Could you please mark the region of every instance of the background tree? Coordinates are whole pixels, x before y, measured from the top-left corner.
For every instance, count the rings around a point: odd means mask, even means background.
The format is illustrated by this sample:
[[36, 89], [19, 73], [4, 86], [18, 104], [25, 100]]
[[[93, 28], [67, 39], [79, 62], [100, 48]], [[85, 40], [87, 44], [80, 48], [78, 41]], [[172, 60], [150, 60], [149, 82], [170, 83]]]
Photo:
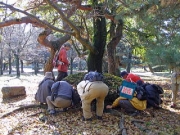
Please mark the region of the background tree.
[[[67, 30], [71, 30], [72, 31], [67, 31], [60, 29], [54, 26], [58, 26], [60, 24], [52, 24], [46, 22], [48, 21], [42, 21], [36, 16], [32, 15], [27, 12], [29, 10], [23, 11], [22, 11], [4, 3], [0, 3], [2, 4], [14, 11], [17, 11], [25, 14], [29, 16], [25, 17], [22, 18], [18, 20], [10, 20], [6, 23], [2, 24], [1, 27], [2, 27], [13, 24], [20, 24], [26, 22], [32, 23], [33, 25], [42, 27], [46, 29], [43, 33], [40, 34], [38, 39], [39, 43], [40, 43], [47, 47], [50, 47], [52, 52], [51, 53], [50, 61], [46, 62], [48, 63], [48, 68], [45, 68], [45, 71], [50, 70], [52, 70], [52, 60], [54, 52], [65, 42], [69, 39], [70, 39], [70, 35], [75, 37], [84, 47], [90, 51], [90, 57], [89, 55], [88, 65], [94, 65], [88, 68], [88, 70], [97, 70], [100, 72], [102, 72], [101, 66], [102, 64], [101, 60], [103, 56], [104, 49], [106, 41], [106, 34], [104, 37], [103, 41], [96, 41], [94, 37], [93, 46], [90, 38], [89, 40], [90, 36], [87, 36], [85, 39], [81, 34], [82, 30], [82, 26], [80, 27], [73, 24], [79, 24], [79, 19], [77, 23], [73, 23], [72, 11], [73, 13], [77, 9], [85, 10], [89, 10], [92, 12], [88, 12], [84, 15], [86, 16], [90, 13], [93, 13], [92, 18], [93, 16], [98, 18], [98, 14], [100, 13], [104, 15], [103, 6], [98, 5], [98, 6], [95, 5], [100, 4], [95, 1], [94, 2], [89, 4], [93, 4], [92, 5], [88, 6], [81, 5], [80, 1], [77, 1], [77, 3], [67, 3], [65, 0], [66, 4], [72, 4], [74, 5], [76, 9], [73, 8], [67, 7], [63, 9], [67, 9], [66, 11], [59, 8], [57, 3], [54, 3], [48, 0], [47, 1], [48, 5], [45, 6], [49, 5], [51, 9], [54, 8], [54, 10], [47, 9], [48, 13], [52, 13], [49, 11], [53, 11], [52, 14], [55, 10], [60, 16], [62, 20], [63, 18], [63, 28], [68, 25], [70, 27], [66, 27]], [[56, 42], [51, 42], [46, 39], [47, 37], [51, 32], [51, 30], [56, 30], [54, 31], [58, 32], [69, 34], [64, 36], [62, 38]], [[95, 25], [100, 26], [97, 30], [94, 31], [98, 32], [101, 27], [102, 25], [105, 29], [106, 27], [105, 23], [104, 21], [101, 25], [100, 22], [103, 20], [94, 19], [95, 23]], [[85, 27], [88, 34], [90, 34], [88, 29], [86, 23], [82, 23]], [[38, 14], [41, 14], [40, 10], [41, 6], [43, 7], [44, 5], [39, 5], [39, 12]], [[31, 2], [31, 6], [35, 6], [35, 2]], [[53, 20], [49, 20], [52, 22], [56, 18], [54, 16]], [[78, 11], [80, 13], [81, 13], [80, 17], [84, 14]], [[42, 18], [46, 18], [45, 14]], [[37, 11], [36, 10], [36, 13], [32, 12], [37, 15]], [[80, 15], [76, 14], [75, 15], [79, 17], [79, 16]], [[69, 19], [70, 15], [72, 17]], [[31, 16], [31, 20], [30, 18], [27, 18]], [[99, 59], [99, 62], [96, 61]], [[90, 3], [88, 2], [86, 3], [88, 4]], [[46, 3], [42, 3], [40, 4], [44, 4]], [[99, 15], [99, 17], [103, 17], [101, 16]], [[53, 17], [49, 18], [52, 19], [52, 18]], [[55, 20], [58, 21], [58, 20], [59, 19]], [[100, 23], [98, 24], [96, 24], [96, 23]], [[103, 32], [106, 33], [106, 31]], [[72, 12], [68, 12], [69, 11], [70, 11]]]
[[[164, 0], [158, 1], [154, 0], [146, 1], [119, 0], [103, 1], [99, 1], [95, 0], [91, 1], [79, 1], [81, 0], [71, 1], [67, 0], [61, 1], [52, 1], [48, 0], [44, 1], [39, 0], [37, 1], [31, 0], [25, 10], [21, 10], [16, 7], [15, 3], [13, 6], [0, 2], [2, 8], [9, 9], [14, 12], [18, 12], [22, 13], [27, 16], [20, 19], [9, 20], [5, 22], [0, 23], [0, 27], [4, 27], [9, 25], [25, 23], [30, 23], [37, 27], [41, 27], [46, 30], [40, 34], [38, 38], [39, 43], [47, 47], [51, 48], [51, 55], [46, 67], [45, 70], [46, 71], [52, 70], [52, 60], [54, 52], [65, 42], [69, 40], [72, 37], [76, 38], [81, 45], [83, 45], [84, 50], [89, 50], [88, 65], [88, 70], [95, 70], [102, 71], [101, 67], [102, 63], [97, 60], [103, 61], [102, 60], [105, 44], [107, 44], [108, 68], [108, 72], [114, 74], [115, 56], [114, 52], [117, 45], [122, 36], [122, 29], [124, 30], [123, 32], [124, 36], [129, 42], [132, 46], [129, 55], [130, 57], [134, 51], [133, 49], [138, 47], [140, 45], [146, 48], [157, 42], [158, 32], [161, 31], [162, 33], [162, 29], [159, 29], [162, 24], [170, 18], [179, 17], [179, 2], [175, 0], [168, 2]], [[48, 35], [51, 34], [60, 33], [63, 35], [56, 41], [52, 42], [47, 39]], [[102, 34], [101, 39], [96, 38], [95, 35], [98, 33]], [[132, 38], [135, 40], [130, 40]]]

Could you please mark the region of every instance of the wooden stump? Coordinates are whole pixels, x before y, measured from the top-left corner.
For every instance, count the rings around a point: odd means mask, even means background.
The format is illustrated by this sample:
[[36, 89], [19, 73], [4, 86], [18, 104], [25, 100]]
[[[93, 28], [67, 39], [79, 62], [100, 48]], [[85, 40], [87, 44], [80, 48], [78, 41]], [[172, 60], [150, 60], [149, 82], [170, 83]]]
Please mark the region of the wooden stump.
[[6, 87], [2, 87], [1, 91], [2, 93], [2, 97], [3, 101], [4, 99], [8, 99], [19, 96], [23, 96], [26, 95], [25, 87], [23, 86], [8, 86]]

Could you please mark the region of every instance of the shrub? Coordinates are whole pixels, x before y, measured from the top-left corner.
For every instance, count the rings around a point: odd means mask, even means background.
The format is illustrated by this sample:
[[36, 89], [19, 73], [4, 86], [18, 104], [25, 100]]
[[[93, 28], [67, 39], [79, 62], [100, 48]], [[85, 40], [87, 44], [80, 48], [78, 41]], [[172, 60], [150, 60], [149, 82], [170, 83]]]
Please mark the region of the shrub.
[[[105, 104], [110, 104], [119, 96], [117, 92], [117, 88], [121, 85], [122, 79], [120, 77], [116, 76], [106, 73], [102, 74], [104, 75], [104, 82], [109, 88], [109, 92], [106, 98], [105, 99]], [[63, 79], [64, 80], [68, 82], [73, 85], [77, 85], [82, 79], [83, 81], [84, 75], [87, 73], [76, 73], [78, 74], [74, 74], [70, 75]]]

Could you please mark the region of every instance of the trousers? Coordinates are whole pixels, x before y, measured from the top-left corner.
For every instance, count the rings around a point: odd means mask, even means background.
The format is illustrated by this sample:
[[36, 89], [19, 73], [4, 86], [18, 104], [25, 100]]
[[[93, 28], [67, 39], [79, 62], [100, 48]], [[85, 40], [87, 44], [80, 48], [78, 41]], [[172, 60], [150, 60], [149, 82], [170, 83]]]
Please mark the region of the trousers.
[[97, 116], [101, 116], [103, 115], [104, 105], [104, 100], [108, 93], [109, 89], [107, 85], [105, 83], [101, 82], [93, 82], [88, 91], [87, 91], [83, 94], [81, 96], [82, 106], [84, 119], [85, 118], [87, 119], [92, 117], [91, 107], [91, 103], [95, 98], [96, 100], [96, 114]]
[[70, 106], [71, 104], [71, 100], [60, 98], [62, 97], [56, 97], [54, 101], [51, 101], [51, 96], [48, 96], [46, 99], [47, 104], [48, 106], [48, 110], [52, 110], [56, 108], [54, 107], [62, 108], [66, 108]]

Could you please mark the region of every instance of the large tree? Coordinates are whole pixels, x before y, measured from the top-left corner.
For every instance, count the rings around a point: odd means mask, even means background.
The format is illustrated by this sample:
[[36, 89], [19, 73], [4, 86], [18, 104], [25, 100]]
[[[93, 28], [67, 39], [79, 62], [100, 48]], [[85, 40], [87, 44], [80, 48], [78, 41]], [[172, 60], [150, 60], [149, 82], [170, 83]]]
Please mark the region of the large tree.
[[[60, 48], [62, 44], [69, 40], [72, 36], [76, 38], [80, 44], [82, 44], [85, 50], [89, 50], [88, 65], [88, 70], [96, 70], [102, 73], [102, 60], [106, 44], [107, 31], [106, 30], [106, 22], [105, 17], [110, 18], [113, 22], [118, 24], [118, 21], [115, 22], [113, 16], [105, 16], [104, 6], [95, 0], [91, 2], [85, 2], [86, 5], [81, 5], [85, 3], [81, 1], [64, 1], [62, 2], [46, 0], [47, 1], [33, 1], [29, 2], [29, 7], [25, 10], [21, 10], [15, 7], [15, 5], [9, 5], [2, 2], [0, 4], [8, 8], [12, 11], [20, 12], [28, 16], [17, 19], [11, 19], [1, 23], [1, 27], [17, 24], [27, 23], [31, 23], [32, 25], [37, 27], [41, 27], [45, 29], [45, 31], [39, 34], [38, 40], [43, 46], [51, 48], [51, 56], [45, 68], [45, 71], [51, 71], [53, 67], [52, 66], [52, 59], [54, 54], [56, 50]], [[58, 32], [63, 33], [63, 36], [56, 41], [48, 41], [47, 36], [53, 32]], [[38, 16], [42, 16], [39, 19]], [[95, 30], [89, 30], [93, 28]], [[92, 26], [87, 26], [90, 24]], [[93, 24], [91, 22], [92, 20]], [[86, 33], [87, 34], [81, 34]]]

